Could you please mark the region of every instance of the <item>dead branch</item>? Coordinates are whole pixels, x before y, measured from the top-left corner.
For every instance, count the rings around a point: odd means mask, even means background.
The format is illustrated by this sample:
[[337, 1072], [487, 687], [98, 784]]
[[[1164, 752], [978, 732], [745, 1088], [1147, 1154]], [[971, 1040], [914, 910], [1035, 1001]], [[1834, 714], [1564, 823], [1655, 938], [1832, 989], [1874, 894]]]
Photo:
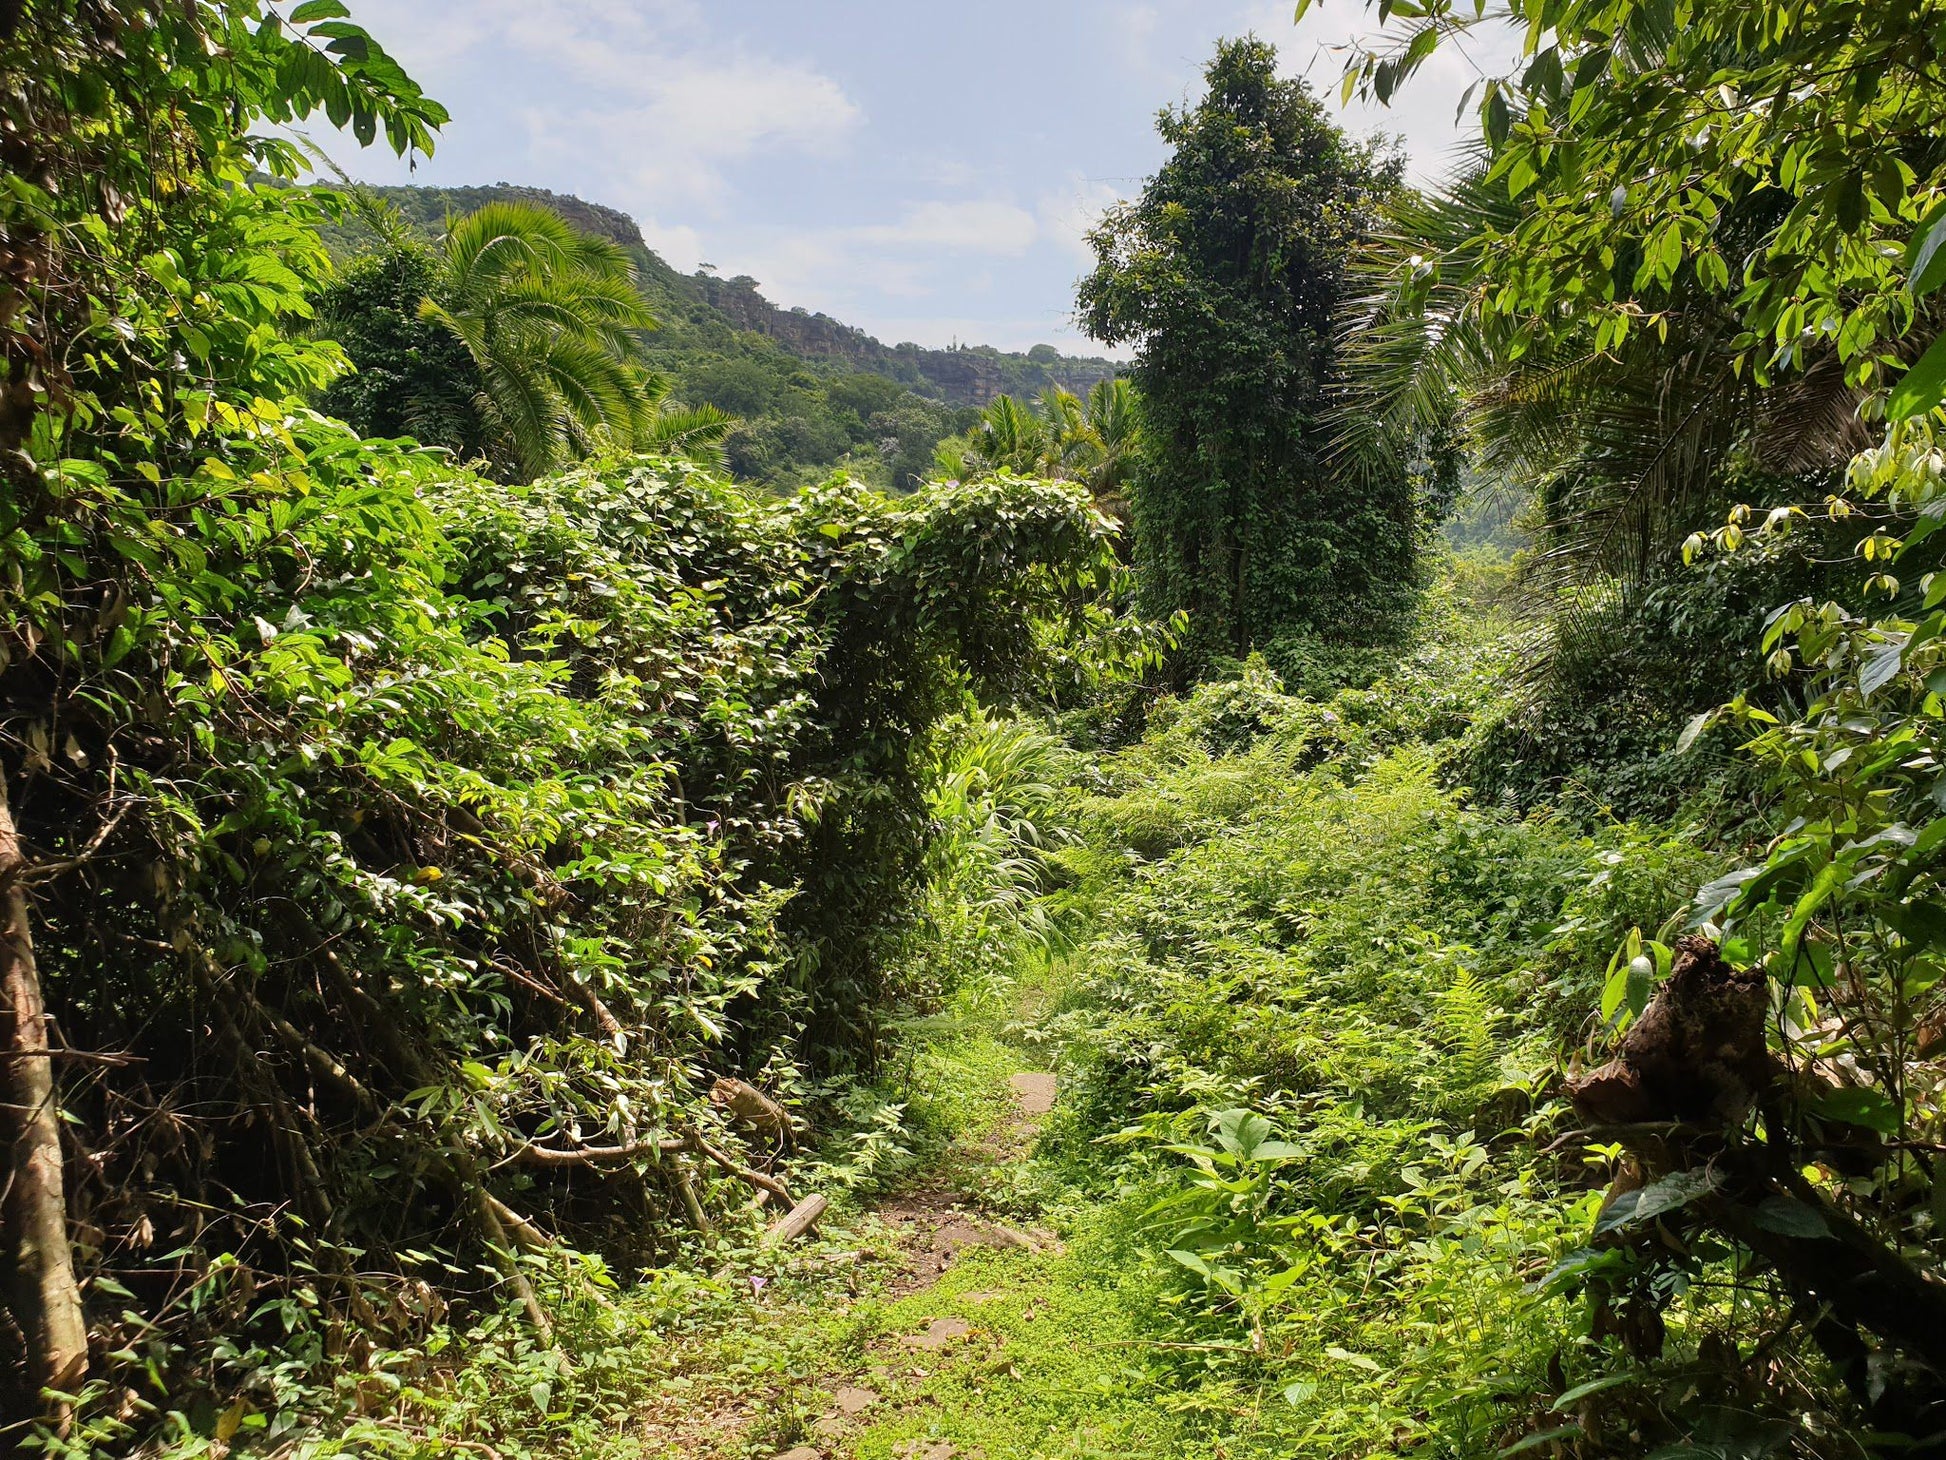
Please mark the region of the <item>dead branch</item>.
[[556, 1249], [557, 1243], [525, 1217], [483, 1189], [480, 1198], [489, 1206], [504, 1228], [524, 1250], [532, 1252], [548, 1252]]
[[790, 1117], [785, 1108], [755, 1087], [739, 1079], [720, 1077], [714, 1083], [708, 1097], [713, 1106], [729, 1112], [732, 1116], [762, 1133], [775, 1137], [787, 1136], [791, 1129]]
[[787, 1207], [792, 1206], [792, 1199], [786, 1187], [775, 1179], [741, 1165], [703, 1139], [700, 1134], [692, 1132], [689, 1138], [690, 1148], [709, 1159], [725, 1172], [761, 1191], [775, 1197]]
[[683, 1138], [645, 1140], [607, 1147], [580, 1147], [570, 1150], [562, 1150], [530, 1144], [522, 1145], [515, 1153], [514, 1158], [518, 1163], [547, 1167], [576, 1167], [615, 1161], [628, 1161], [647, 1155], [679, 1152], [691, 1149], [690, 1142]]
[[481, 1186], [475, 1185], [473, 1192], [482, 1230], [504, 1276], [513, 1288], [527, 1315], [543, 1343], [551, 1347], [555, 1341], [553, 1325], [515, 1253], [511, 1239], [500, 1215], [501, 1205]]
[[763, 1239], [765, 1246], [782, 1245], [795, 1240], [813, 1228], [828, 1208], [828, 1200], [818, 1193], [809, 1196], [781, 1217], [768, 1228]]

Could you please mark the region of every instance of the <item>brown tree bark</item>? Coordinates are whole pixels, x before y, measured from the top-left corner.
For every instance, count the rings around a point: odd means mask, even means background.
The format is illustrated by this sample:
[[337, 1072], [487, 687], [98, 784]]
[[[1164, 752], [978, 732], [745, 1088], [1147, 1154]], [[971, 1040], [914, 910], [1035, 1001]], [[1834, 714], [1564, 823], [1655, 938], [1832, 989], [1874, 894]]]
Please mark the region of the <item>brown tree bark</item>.
[[[31, 1388], [73, 1392], [87, 1373], [88, 1358], [86, 1326], [68, 1238], [56, 1085], [29, 919], [29, 905], [20, 875], [26, 869], [3, 780], [0, 776], [0, 1122], [6, 1154], [0, 1180], [0, 1247], [11, 1270], [5, 1298], [26, 1344], [26, 1376]], [[58, 1410], [49, 1417], [64, 1423], [66, 1415]]]

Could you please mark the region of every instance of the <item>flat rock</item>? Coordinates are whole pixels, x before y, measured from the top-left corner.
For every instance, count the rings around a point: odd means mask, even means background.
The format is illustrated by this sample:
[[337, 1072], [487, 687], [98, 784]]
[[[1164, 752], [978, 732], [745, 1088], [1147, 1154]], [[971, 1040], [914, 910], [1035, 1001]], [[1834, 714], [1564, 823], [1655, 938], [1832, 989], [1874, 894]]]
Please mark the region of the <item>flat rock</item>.
[[1023, 1114], [1030, 1116], [1046, 1115], [1053, 1110], [1057, 1093], [1057, 1077], [1050, 1073], [1016, 1073], [1009, 1078], [1009, 1084]]
[[878, 1401], [879, 1396], [871, 1390], [858, 1387], [846, 1386], [838, 1389], [833, 1396], [836, 1407], [844, 1416], [856, 1415]]
[[774, 1460], [825, 1460], [822, 1452], [810, 1447], [798, 1447], [778, 1455]]
[[914, 1440], [893, 1451], [904, 1460], [953, 1460], [958, 1452], [956, 1447], [948, 1441], [929, 1442]]
[[933, 1319], [923, 1334], [901, 1336], [900, 1343], [907, 1348], [935, 1351], [942, 1349], [950, 1342], [966, 1336], [972, 1332], [972, 1325], [963, 1319], [949, 1317]]

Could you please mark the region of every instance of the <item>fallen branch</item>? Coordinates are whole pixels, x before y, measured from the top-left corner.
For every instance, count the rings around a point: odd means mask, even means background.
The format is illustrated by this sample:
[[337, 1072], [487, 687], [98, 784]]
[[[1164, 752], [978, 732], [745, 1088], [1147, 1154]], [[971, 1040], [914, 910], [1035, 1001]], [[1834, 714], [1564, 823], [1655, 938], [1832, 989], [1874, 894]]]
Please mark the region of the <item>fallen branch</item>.
[[[23, 862], [0, 867], [0, 888], [13, 884], [25, 886], [53, 879], [83, 866], [94, 858], [139, 799], [129, 795], [98, 828], [82, 849], [73, 856], [55, 861], [27, 864]], [[112, 744], [108, 748], [107, 782], [112, 796], [117, 770], [116, 754]]]
[[729, 1077], [719, 1077], [714, 1083], [708, 1097], [712, 1105], [723, 1110], [761, 1133], [775, 1137], [787, 1137], [791, 1130], [790, 1116], [784, 1107], [747, 1082]]
[[771, 1225], [766, 1231], [763, 1240], [765, 1246], [782, 1245], [795, 1240], [813, 1228], [828, 1208], [828, 1200], [820, 1194], [812, 1194]]
[[555, 1340], [553, 1325], [528, 1277], [521, 1267], [506, 1226], [499, 1213], [506, 1209], [482, 1187], [475, 1187], [476, 1207], [484, 1234], [505, 1278], [513, 1288], [529, 1319], [544, 1344], [552, 1348]]
[[548, 1252], [556, 1249], [556, 1242], [522, 1215], [483, 1189], [480, 1197], [523, 1250], [534, 1252]]
[[793, 1204], [787, 1188], [775, 1179], [741, 1165], [706, 1141], [698, 1134], [692, 1132], [688, 1139], [690, 1148], [706, 1157], [727, 1173], [759, 1190], [774, 1196], [787, 1207]]
[[712, 1227], [694, 1188], [687, 1164], [679, 1157], [671, 1163], [676, 1186], [692, 1224], [699, 1233], [705, 1235], [710, 1234]]
[[27, 1051], [16, 1050], [8, 1053], [10, 1058], [40, 1058], [94, 1064], [117, 1068], [147, 1063], [146, 1057], [126, 1054], [86, 1051], [61, 1048]]
[[565, 1150], [524, 1143], [513, 1155], [517, 1163], [547, 1167], [574, 1167], [613, 1161], [629, 1161], [645, 1155], [681, 1152], [691, 1149], [690, 1142], [682, 1137], [645, 1140], [607, 1147], [581, 1147]]

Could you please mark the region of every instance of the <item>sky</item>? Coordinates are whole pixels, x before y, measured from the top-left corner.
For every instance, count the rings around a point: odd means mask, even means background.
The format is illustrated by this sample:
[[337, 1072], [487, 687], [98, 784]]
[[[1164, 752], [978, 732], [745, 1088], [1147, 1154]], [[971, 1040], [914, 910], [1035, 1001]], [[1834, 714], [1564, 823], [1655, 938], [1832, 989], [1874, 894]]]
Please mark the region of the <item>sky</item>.
[[[355, 16], [452, 115], [434, 154], [411, 172], [381, 147], [360, 152], [347, 135], [310, 134], [350, 175], [370, 182], [519, 183], [575, 194], [633, 215], [649, 244], [679, 269], [753, 275], [773, 302], [826, 313], [888, 341], [1026, 348], [1044, 341], [1071, 353], [1102, 353], [1072, 323], [1074, 283], [1091, 261], [1084, 235], [1106, 206], [1134, 194], [1166, 155], [1153, 124], [1161, 106], [1192, 100], [1217, 39], [1251, 32], [1277, 46], [1286, 71], [1308, 76], [1335, 113], [1341, 58], [1331, 47], [1371, 27], [1362, 0], [1324, 0], [1294, 26], [1290, 0], [959, 0], [349, 0]], [[1341, 118], [1354, 133], [1387, 132], [1403, 139], [1415, 180], [1436, 182], [1474, 123], [1454, 120], [1460, 94], [1495, 58], [1476, 53], [1471, 61], [1442, 51], [1390, 109], [1356, 107]]]

